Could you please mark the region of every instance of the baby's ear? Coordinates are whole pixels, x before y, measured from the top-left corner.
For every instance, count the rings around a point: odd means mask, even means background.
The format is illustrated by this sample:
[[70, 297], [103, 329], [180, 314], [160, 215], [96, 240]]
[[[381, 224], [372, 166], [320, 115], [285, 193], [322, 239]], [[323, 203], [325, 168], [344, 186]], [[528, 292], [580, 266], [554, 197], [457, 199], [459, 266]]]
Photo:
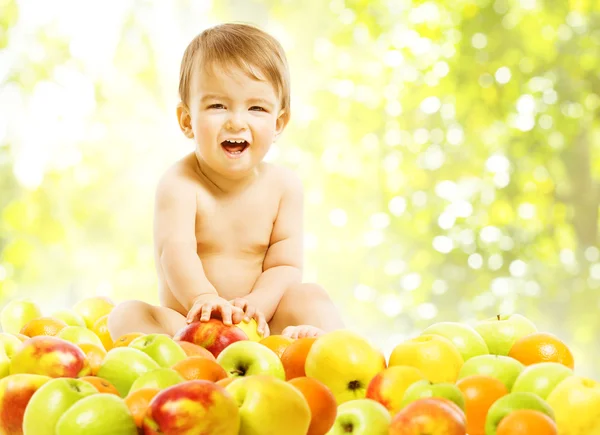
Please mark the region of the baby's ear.
[[290, 118], [290, 114], [289, 111], [282, 109], [280, 112], [276, 122], [275, 139], [277, 139], [283, 132], [288, 123]]
[[187, 107], [183, 102], [179, 102], [176, 109], [177, 113], [177, 117], [180, 128], [185, 135], [185, 136], [189, 138], [193, 138], [194, 136], [193, 130], [191, 124], [191, 117], [189, 111]]

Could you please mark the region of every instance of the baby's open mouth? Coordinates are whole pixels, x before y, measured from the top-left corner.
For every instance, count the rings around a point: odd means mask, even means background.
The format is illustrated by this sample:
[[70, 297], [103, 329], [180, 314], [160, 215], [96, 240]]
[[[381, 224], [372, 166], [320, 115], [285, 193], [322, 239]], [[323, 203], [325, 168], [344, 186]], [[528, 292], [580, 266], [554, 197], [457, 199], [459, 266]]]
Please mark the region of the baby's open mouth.
[[249, 145], [248, 141], [235, 141], [225, 140], [221, 144], [226, 153], [232, 156], [238, 156], [242, 154]]

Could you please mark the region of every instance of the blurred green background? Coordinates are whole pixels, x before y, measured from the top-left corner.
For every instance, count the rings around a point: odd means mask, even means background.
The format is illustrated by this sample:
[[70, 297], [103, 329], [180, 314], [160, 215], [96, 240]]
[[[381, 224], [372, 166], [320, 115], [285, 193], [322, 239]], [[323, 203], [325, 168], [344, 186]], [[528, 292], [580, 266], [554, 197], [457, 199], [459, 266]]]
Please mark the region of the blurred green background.
[[569, 343], [576, 357], [576, 372], [600, 379], [600, 252], [598, 245], [600, 185], [600, 6], [596, 0], [454, 0], [450, 1], [350, 0], [89, 1], [0, 0], [0, 307], [12, 298], [27, 296], [39, 302], [49, 312], [91, 295], [107, 295], [117, 302], [133, 297], [158, 304], [152, 247], [153, 192], [159, 176], [175, 160], [193, 148], [178, 130], [175, 114], [180, 57], [190, 39], [205, 28], [223, 21], [253, 22], [277, 37], [287, 51], [292, 75], [292, 122], [267, 159], [294, 168], [304, 180], [306, 195], [306, 280], [316, 280], [327, 288], [342, 311], [349, 328], [367, 335], [388, 352], [392, 346], [438, 321], [472, 322], [502, 313], [519, 312]]

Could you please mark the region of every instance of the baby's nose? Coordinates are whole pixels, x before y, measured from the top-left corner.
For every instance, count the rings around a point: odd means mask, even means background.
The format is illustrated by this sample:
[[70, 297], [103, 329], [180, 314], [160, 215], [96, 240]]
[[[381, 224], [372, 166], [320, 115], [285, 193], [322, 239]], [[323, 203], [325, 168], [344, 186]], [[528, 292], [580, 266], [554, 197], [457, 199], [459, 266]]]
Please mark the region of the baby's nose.
[[237, 131], [245, 129], [247, 124], [243, 115], [238, 112], [232, 112], [228, 118], [225, 126], [228, 130]]

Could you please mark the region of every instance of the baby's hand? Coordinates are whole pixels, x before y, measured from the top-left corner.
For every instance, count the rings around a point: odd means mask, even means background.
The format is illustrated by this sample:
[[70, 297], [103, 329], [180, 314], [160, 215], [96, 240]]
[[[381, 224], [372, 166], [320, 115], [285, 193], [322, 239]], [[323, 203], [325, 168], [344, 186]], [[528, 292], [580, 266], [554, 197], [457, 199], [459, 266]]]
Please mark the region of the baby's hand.
[[243, 316], [243, 310], [237, 306], [233, 306], [230, 302], [220, 297], [211, 295], [204, 295], [197, 298], [189, 311], [187, 317], [187, 323], [191, 323], [198, 318], [202, 322], [210, 320], [213, 312], [219, 313], [224, 325], [232, 325], [232, 319], [241, 319]]
[[263, 313], [257, 309], [254, 305], [250, 304], [247, 299], [241, 298], [237, 298], [230, 301], [233, 306], [239, 308], [243, 311], [243, 316], [241, 316], [239, 321], [236, 322], [237, 318], [234, 316], [233, 323], [239, 323], [243, 317], [246, 322], [253, 318], [256, 320], [258, 327], [258, 332], [265, 337], [269, 336], [270, 333], [269, 329], [268, 324]]

